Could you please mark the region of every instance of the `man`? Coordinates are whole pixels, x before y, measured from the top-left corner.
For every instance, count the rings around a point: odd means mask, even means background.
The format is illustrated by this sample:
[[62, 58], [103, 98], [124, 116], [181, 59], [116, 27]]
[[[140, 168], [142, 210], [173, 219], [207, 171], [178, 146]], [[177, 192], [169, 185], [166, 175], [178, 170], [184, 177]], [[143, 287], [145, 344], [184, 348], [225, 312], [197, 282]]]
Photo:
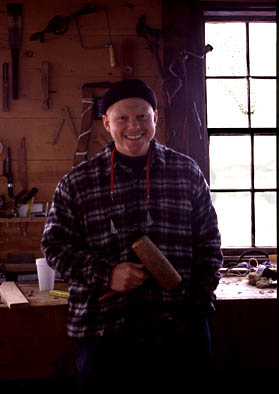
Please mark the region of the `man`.
[[[139, 374], [139, 368], [150, 372], [177, 371], [177, 369], [208, 367], [210, 360], [210, 337], [206, 318], [214, 306], [214, 291], [218, 284], [222, 257], [216, 214], [211, 202], [209, 188], [199, 168], [193, 160], [162, 145], [154, 137], [158, 120], [157, 101], [155, 94], [146, 83], [135, 78], [114, 83], [103, 98], [103, 125], [113, 138], [101, 152], [65, 175], [57, 187], [42, 239], [42, 250], [50, 266], [58, 271], [69, 284], [69, 301], [68, 334], [76, 343], [76, 366], [80, 392], [87, 392], [102, 372], [110, 373], [121, 370]], [[182, 277], [180, 284], [170, 291], [165, 291], [152, 276], [148, 274], [130, 246], [142, 235], [147, 235], [167, 258]], [[111, 289], [116, 294], [107, 300], [102, 298]]]

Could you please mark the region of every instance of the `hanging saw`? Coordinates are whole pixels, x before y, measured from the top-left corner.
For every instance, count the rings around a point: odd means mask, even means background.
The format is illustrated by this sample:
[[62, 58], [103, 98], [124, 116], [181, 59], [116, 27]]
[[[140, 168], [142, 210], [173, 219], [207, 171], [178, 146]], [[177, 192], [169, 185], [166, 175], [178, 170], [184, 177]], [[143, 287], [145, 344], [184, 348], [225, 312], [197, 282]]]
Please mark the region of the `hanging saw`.
[[[30, 40], [34, 41], [39, 39], [41, 43], [45, 42], [45, 34], [52, 33], [50, 34], [61, 35], [67, 32], [69, 28], [71, 20], [75, 20], [76, 26], [77, 28], [79, 41], [82, 48], [88, 50], [94, 49], [109, 48], [110, 59], [110, 63], [111, 67], [116, 67], [116, 59], [112, 42], [109, 22], [108, 13], [106, 9], [100, 8], [99, 9], [95, 7], [94, 3], [88, 3], [84, 7], [68, 17], [64, 17], [59, 15], [54, 16], [49, 22], [46, 28], [39, 32], [35, 33], [30, 36]], [[103, 45], [95, 46], [85, 46], [82, 41], [80, 29], [79, 24], [79, 17], [83, 15], [94, 13], [98, 13], [100, 10], [105, 12], [108, 31], [109, 37], [109, 42]]]

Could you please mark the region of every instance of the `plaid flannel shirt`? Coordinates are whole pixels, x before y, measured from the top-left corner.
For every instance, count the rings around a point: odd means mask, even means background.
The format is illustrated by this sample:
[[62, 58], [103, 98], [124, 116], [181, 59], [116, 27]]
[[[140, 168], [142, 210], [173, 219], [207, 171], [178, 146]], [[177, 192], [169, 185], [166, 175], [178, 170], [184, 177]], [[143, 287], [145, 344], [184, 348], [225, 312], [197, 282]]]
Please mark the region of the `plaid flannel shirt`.
[[[146, 166], [140, 174], [135, 174], [132, 170], [116, 160], [114, 164], [114, 200], [110, 199], [110, 178], [111, 152], [114, 145], [113, 141], [109, 142], [101, 152], [88, 161], [74, 168], [60, 180], [55, 191], [52, 205], [45, 225], [41, 246], [50, 266], [60, 272], [69, 285], [68, 335], [76, 339], [94, 336], [101, 332], [115, 332], [182, 317], [195, 307], [206, 307], [214, 302], [215, 297], [214, 293], [220, 278], [218, 270], [223, 262], [216, 214], [211, 201], [209, 188], [197, 164], [190, 158], [160, 144], [157, 140], [153, 139], [150, 166], [150, 199], [146, 200], [147, 186]], [[154, 278], [149, 278], [135, 290], [128, 293], [120, 293], [106, 302], [99, 303], [97, 299], [109, 290], [109, 279], [113, 267], [120, 262], [139, 262], [131, 248], [132, 243], [142, 235], [147, 235], [164, 254], [183, 278], [178, 287], [170, 291], [163, 290]]]

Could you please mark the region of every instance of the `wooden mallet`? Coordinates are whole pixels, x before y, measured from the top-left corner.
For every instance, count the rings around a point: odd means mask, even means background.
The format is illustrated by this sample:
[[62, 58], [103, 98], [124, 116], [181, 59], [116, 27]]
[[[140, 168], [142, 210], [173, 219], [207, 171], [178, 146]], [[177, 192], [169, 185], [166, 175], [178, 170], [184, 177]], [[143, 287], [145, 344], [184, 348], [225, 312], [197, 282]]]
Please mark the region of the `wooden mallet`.
[[[156, 245], [146, 236], [141, 236], [137, 241], [133, 243], [132, 248], [143, 264], [147, 270], [157, 281], [164, 290], [168, 291], [178, 286], [182, 279], [180, 275]], [[105, 301], [118, 293], [113, 290], [111, 290], [103, 296], [99, 298], [99, 302]]]

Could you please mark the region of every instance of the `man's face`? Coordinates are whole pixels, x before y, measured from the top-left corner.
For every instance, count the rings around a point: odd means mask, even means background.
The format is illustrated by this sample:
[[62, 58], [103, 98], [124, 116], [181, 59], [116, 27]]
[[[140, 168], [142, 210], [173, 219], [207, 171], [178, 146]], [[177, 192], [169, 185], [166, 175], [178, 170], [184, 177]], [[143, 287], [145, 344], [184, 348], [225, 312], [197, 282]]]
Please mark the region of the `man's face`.
[[111, 135], [115, 143], [116, 149], [121, 153], [130, 156], [143, 156], [148, 150], [150, 142], [155, 134], [158, 115], [157, 110], [154, 111], [151, 105], [146, 101], [140, 98], [128, 98], [119, 101], [110, 106], [107, 111], [106, 115], [103, 115], [103, 123], [105, 128]]

